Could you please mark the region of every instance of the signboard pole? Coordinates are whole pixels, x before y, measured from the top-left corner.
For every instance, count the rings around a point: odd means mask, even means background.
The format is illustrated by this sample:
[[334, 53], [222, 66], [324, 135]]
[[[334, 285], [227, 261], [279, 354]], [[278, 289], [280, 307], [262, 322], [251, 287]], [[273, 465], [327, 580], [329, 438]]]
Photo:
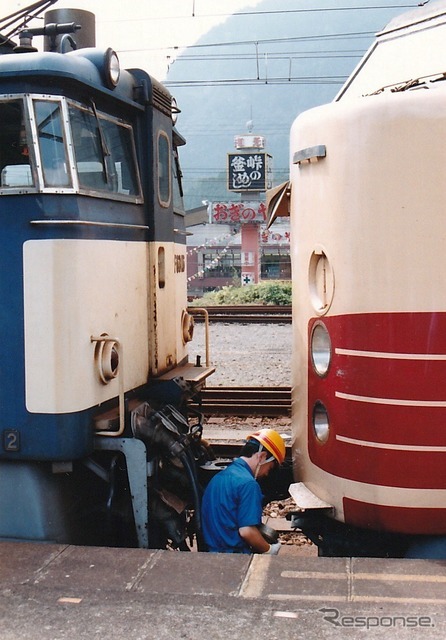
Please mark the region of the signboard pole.
[[260, 256], [259, 252], [260, 240], [260, 224], [255, 222], [241, 225], [241, 282], [242, 286], [259, 283], [260, 278]]

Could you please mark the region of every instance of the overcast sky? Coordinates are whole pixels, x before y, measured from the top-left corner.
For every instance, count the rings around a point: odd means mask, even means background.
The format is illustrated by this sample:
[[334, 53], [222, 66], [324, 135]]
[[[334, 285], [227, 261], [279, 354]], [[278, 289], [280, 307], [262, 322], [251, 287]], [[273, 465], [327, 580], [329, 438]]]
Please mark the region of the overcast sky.
[[[255, 6], [260, 0], [225, 0], [221, 2], [213, 0], [59, 0], [50, 9], [75, 7], [93, 12], [96, 16], [97, 47], [113, 47], [118, 52], [122, 67], [141, 67], [160, 80], [165, 78], [169, 65], [182, 50], [196, 41], [214, 26], [225, 21], [232, 12]], [[0, 0], [0, 17], [4, 17], [31, 4], [32, 0]], [[36, 39], [35, 46], [40, 47]]]

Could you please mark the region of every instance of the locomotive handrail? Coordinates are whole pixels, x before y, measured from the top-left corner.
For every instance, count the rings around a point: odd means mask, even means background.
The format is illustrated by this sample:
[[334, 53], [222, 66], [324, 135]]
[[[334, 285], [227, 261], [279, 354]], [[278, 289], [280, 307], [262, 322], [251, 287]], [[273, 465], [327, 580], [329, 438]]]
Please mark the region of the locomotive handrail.
[[206, 362], [206, 366], [209, 367], [211, 366], [210, 362], [209, 331], [209, 314], [206, 308], [192, 307], [188, 307], [187, 311], [192, 315], [195, 313], [203, 315], [205, 324], [205, 344]]
[[94, 221], [80, 220], [71, 220], [63, 219], [59, 220], [55, 219], [49, 220], [34, 220], [30, 221], [30, 224], [37, 225], [41, 224], [44, 225], [79, 225], [96, 226], [103, 227], [126, 228], [138, 229], [145, 230], [149, 230], [149, 226], [145, 225], [141, 225], [125, 223], [98, 222]]
[[98, 343], [101, 342], [113, 342], [116, 346], [119, 358], [119, 366], [117, 372], [119, 388], [118, 390], [119, 408], [119, 429], [115, 431], [113, 430], [107, 430], [99, 431], [94, 435], [103, 436], [108, 436], [117, 437], [123, 434], [125, 427], [125, 414], [124, 391], [124, 368], [123, 364], [124, 360], [123, 355], [123, 348], [120, 339], [106, 335], [102, 335], [100, 336], [91, 336], [89, 341]]

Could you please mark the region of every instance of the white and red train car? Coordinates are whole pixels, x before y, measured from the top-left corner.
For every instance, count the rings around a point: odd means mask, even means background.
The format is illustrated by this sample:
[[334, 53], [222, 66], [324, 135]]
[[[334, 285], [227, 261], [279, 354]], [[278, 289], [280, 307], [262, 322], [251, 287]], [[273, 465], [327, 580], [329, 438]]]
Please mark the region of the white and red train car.
[[446, 1], [439, 0], [398, 17], [384, 29], [333, 102], [300, 114], [291, 129], [291, 174], [289, 186], [292, 238], [294, 352], [293, 411], [295, 485], [290, 489], [298, 504], [306, 509], [306, 517], [296, 520], [320, 545], [321, 555], [446, 555], [446, 467], [446, 193], [444, 179], [446, 155]]

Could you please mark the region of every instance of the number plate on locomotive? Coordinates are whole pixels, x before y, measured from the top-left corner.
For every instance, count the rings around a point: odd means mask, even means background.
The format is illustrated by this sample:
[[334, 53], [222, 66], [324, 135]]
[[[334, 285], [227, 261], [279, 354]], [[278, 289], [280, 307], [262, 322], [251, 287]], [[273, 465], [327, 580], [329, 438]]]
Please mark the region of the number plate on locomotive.
[[3, 430], [3, 449], [8, 452], [15, 452], [20, 451], [20, 432], [16, 430], [10, 429], [12, 430]]

